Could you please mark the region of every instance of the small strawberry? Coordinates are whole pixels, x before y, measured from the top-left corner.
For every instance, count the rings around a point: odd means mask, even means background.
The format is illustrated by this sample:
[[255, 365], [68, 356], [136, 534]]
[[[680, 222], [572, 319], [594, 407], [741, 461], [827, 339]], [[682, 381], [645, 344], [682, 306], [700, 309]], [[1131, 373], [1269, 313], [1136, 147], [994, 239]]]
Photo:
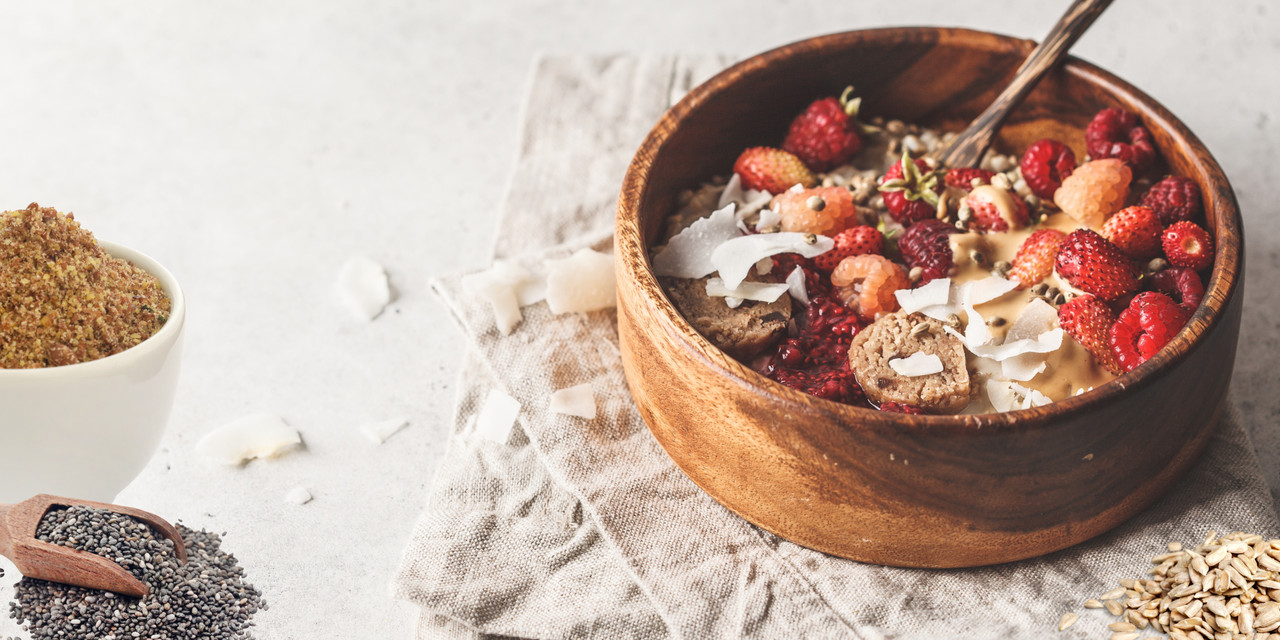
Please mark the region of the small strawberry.
[[1097, 114], [1087, 127], [1085, 136], [1089, 155], [1095, 160], [1115, 157], [1130, 166], [1136, 176], [1140, 176], [1154, 164], [1156, 153], [1151, 133], [1141, 123], [1137, 114], [1115, 107], [1104, 109]]
[[1109, 335], [1109, 342], [1112, 352], [1124, 371], [1130, 371], [1149, 359], [1168, 343], [1182, 328], [1190, 318], [1192, 312], [1162, 293], [1154, 292], [1144, 292], [1135, 297], [1125, 310], [1121, 312]]
[[940, 195], [944, 185], [939, 172], [934, 170], [922, 159], [916, 159], [913, 163], [908, 154], [904, 152], [901, 161], [890, 166], [880, 181], [879, 189], [887, 210], [893, 219], [906, 226], [925, 219], [934, 218]]
[[961, 202], [972, 210], [972, 228], [981, 231], [1003, 232], [1008, 230], [1025, 228], [1029, 223], [1028, 209], [1025, 201], [1012, 191], [988, 185], [975, 187]]
[[1149, 290], [1159, 292], [1169, 296], [1181, 305], [1193, 311], [1198, 307], [1203, 298], [1204, 292], [1204, 285], [1199, 275], [1194, 270], [1181, 267], [1169, 267], [1152, 275], [1144, 281]]
[[1167, 226], [1182, 220], [1195, 221], [1201, 213], [1202, 206], [1200, 189], [1196, 182], [1188, 178], [1177, 176], [1167, 176], [1155, 184], [1142, 196], [1140, 204], [1152, 208], [1160, 218], [1162, 223]]
[[1034, 194], [1041, 198], [1052, 199], [1056, 190], [1060, 187], [1064, 178], [1071, 174], [1076, 165], [1075, 155], [1071, 149], [1059, 141], [1050, 139], [1042, 139], [1033, 144], [1025, 151], [1020, 164], [1023, 179]]
[[1214, 256], [1213, 242], [1207, 231], [1194, 223], [1183, 220], [1175, 223], [1163, 231], [1162, 243], [1167, 260], [1175, 266], [1189, 268], [1195, 270], [1202, 270], [1212, 265]]
[[1077, 229], [1067, 236], [1055, 260], [1055, 269], [1058, 275], [1077, 288], [1106, 300], [1112, 300], [1120, 296], [1137, 290], [1139, 286], [1139, 271], [1135, 263], [1117, 247], [1095, 232], [1088, 229]]
[[1151, 209], [1144, 206], [1133, 206], [1118, 211], [1106, 220], [1102, 228], [1102, 235], [1134, 259], [1144, 260], [1159, 256], [1161, 248], [1161, 234], [1163, 230], [1159, 216]]
[[855, 120], [860, 103], [860, 98], [850, 98], [853, 88], [848, 87], [838, 100], [831, 96], [814, 102], [792, 122], [781, 148], [799, 157], [813, 171], [826, 171], [847, 161], [861, 148], [861, 142]]
[[1116, 375], [1124, 372], [1111, 349], [1109, 339], [1111, 329], [1116, 320], [1114, 312], [1101, 300], [1091, 295], [1082, 295], [1067, 302], [1058, 309], [1058, 318], [1060, 327], [1085, 348], [1106, 369]]
[[1021, 245], [1011, 264], [1010, 278], [1019, 283], [1018, 288], [1023, 289], [1039, 283], [1052, 273], [1056, 256], [1068, 234], [1060, 230], [1047, 228], [1034, 231]]
[[[970, 191], [976, 186], [990, 184], [991, 180], [994, 176], [994, 172], [988, 170], [977, 168], [955, 168], [947, 171], [945, 175], [945, 182], [948, 187], [959, 189], [966, 191]], [[979, 181], [975, 184], [974, 180]]]
[[742, 152], [734, 164], [734, 172], [738, 174], [744, 186], [750, 189], [762, 190], [774, 194], [780, 194], [796, 184], [800, 184], [806, 188], [814, 186], [817, 182], [814, 175], [798, 157], [780, 149], [765, 147], [751, 147]]
[[883, 234], [876, 228], [864, 225], [859, 225], [845, 229], [834, 236], [834, 247], [830, 250], [817, 256], [814, 260], [814, 264], [820, 269], [830, 272], [845, 258], [857, 255], [868, 254], [882, 254], [884, 241]]

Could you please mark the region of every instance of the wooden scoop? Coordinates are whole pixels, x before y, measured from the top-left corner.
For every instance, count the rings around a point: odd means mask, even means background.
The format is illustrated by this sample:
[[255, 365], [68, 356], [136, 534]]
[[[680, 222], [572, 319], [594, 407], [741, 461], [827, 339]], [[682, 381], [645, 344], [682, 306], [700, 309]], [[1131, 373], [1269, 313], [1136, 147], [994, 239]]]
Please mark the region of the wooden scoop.
[[187, 557], [184, 541], [174, 526], [160, 517], [145, 511], [109, 504], [44, 495], [39, 495], [20, 503], [12, 505], [0, 505], [0, 554], [10, 558], [22, 576], [82, 587], [105, 590], [139, 598], [149, 595], [149, 587], [119, 565], [101, 556], [63, 546], [40, 541], [35, 536], [39, 523], [52, 506], [84, 506], [107, 510], [134, 518], [148, 525], [161, 535], [173, 541], [175, 552], [180, 562], [186, 563]]
[[938, 157], [941, 166], [951, 168], [977, 167], [999, 128], [1012, 110], [1017, 107], [1043, 76], [1064, 58], [1070, 48], [1113, 0], [1076, 0], [1054, 26], [1050, 32], [1019, 67], [1010, 83], [991, 105], [970, 124]]

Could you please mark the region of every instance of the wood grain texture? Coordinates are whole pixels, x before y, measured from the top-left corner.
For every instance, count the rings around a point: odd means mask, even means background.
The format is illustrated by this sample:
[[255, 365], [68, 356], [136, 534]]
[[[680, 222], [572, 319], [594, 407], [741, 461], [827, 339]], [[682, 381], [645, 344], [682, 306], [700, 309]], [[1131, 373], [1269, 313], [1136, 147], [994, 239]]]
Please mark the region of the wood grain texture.
[[1219, 247], [1204, 304], [1172, 345], [1140, 368], [1086, 394], [1030, 410], [977, 416], [910, 416], [876, 412], [816, 399], [768, 380], [721, 352], [690, 327], [665, 296], [652, 273], [647, 252], [679, 191], [729, 170], [739, 150], [755, 144], [777, 144], [789, 123], [809, 102], [853, 84], [864, 98], [864, 113], [958, 130], [989, 105], [1033, 47], [1031, 42], [964, 29], [897, 28], [835, 34], [798, 42], [743, 61], [696, 89], [659, 121], [634, 158], [620, 196], [616, 235], [620, 338], [626, 375], [639, 408], [655, 437], [690, 478], [738, 515], [789, 540], [828, 553], [873, 563], [917, 567], [979, 566], [1038, 556], [1086, 540], [1121, 523], [1157, 499], [1194, 461], [1207, 443], [1224, 405], [1234, 361], [1241, 312], [1243, 261], [1240, 215], [1230, 185], [1204, 145], [1164, 108], [1122, 80], [1075, 58], [1048, 74], [1002, 127], [995, 146], [1015, 151], [1047, 135], [1060, 139], [1084, 158], [1083, 128], [1099, 109], [1117, 105], [1137, 112], [1152, 132], [1170, 170], [1202, 184], [1208, 221]]
[[108, 510], [132, 517], [148, 525], [158, 533], [174, 542], [175, 553], [180, 562], [186, 562], [187, 554], [184, 541], [174, 526], [154, 514], [141, 510], [109, 504], [51, 496], [42, 494], [14, 505], [0, 505], [0, 554], [10, 559], [21, 574], [26, 577], [96, 589], [100, 589], [139, 598], [149, 594], [149, 587], [119, 565], [99, 555], [41, 541], [35, 537], [40, 522], [51, 507], [84, 506]]

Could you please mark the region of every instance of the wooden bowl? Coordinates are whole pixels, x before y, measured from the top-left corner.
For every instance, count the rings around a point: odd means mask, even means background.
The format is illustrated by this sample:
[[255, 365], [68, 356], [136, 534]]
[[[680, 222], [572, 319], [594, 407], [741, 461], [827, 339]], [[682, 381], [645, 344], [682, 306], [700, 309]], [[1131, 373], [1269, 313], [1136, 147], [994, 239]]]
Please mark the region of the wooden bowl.
[[684, 473], [727, 508], [783, 538], [826, 553], [879, 564], [914, 567], [963, 567], [1014, 561], [1059, 550], [1105, 532], [1151, 504], [1195, 463], [1223, 409], [1234, 361], [1241, 312], [1243, 265], [1241, 219], [1232, 189], [1217, 162], [1191, 132], [1162, 106], [1132, 86], [1095, 66], [1073, 58], [1045, 79], [1004, 127], [996, 146], [1016, 151], [1045, 136], [1062, 140], [1084, 158], [1083, 129], [1098, 109], [1117, 105], [1136, 112], [1151, 131], [1170, 172], [1198, 181], [1217, 252], [1204, 303], [1170, 346], [1135, 370], [1082, 395], [1037, 408], [1000, 414], [953, 416], [916, 416], [877, 412], [815, 398], [773, 382], [723, 353], [695, 331], [676, 310], [653, 275], [648, 253], [678, 193], [716, 175], [727, 175], [737, 154], [747, 146], [779, 144], [792, 117], [813, 100], [853, 84], [864, 99], [863, 112], [957, 131], [989, 104], [1033, 46], [1033, 42], [960, 29], [895, 28], [842, 33], [805, 40], [744, 60], [693, 91], [660, 119], [635, 156], [621, 192], [616, 231], [620, 340], [628, 384], [651, 431]]

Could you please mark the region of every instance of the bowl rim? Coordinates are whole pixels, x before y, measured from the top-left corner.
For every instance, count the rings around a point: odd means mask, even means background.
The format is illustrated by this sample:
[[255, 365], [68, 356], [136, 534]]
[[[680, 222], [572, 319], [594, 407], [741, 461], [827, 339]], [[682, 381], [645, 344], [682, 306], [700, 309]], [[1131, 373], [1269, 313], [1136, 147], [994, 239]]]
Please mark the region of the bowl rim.
[[97, 245], [112, 256], [123, 259], [155, 276], [172, 304], [169, 318], [157, 332], [132, 347], [99, 359], [54, 367], [28, 368], [0, 368], [0, 383], [19, 380], [28, 381], [44, 378], [96, 376], [127, 368], [158, 350], [170, 345], [181, 331], [185, 323], [185, 298], [177, 279], [159, 262], [147, 254], [118, 243], [97, 239]]
[[[660, 297], [640, 296], [671, 323], [665, 329], [678, 342], [704, 356], [699, 359], [754, 390], [798, 407], [835, 415], [850, 428], [899, 428], [904, 422], [929, 434], [972, 433], [975, 428], [1001, 432], [1025, 430], [1068, 416], [1085, 413], [1099, 405], [1121, 401], [1129, 389], [1147, 387], [1179, 365], [1221, 321], [1239, 291], [1244, 265], [1243, 223], [1234, 192], [1220, 165], [1199, 139], [1158, 101], [1111, 73], [1071, 55], [1064, 60], [1062, 70], [1106, 92], [1118, 105], [1135, 108], [1146, 125], [1169, 133], [1171, 145], [1188, 150], [1195, 179], [1214, 212], [1215, 258], [1202, 303], [1182, 330], [1161, 351], [1138, 367], [1086, 392], [1042, 406], [999, 413], [937, 415], [913, 415], [888, 413], [814, 397], [771, 380], [723, 352], [699, 333], [679, 313], [653, 273], [649, 250], [641, 241], [639, 206], [648, 194], [652, 161], [690, 113], [725, 89], [728, 78], [766, 73], [773, 62], [860, 42], [899, 42], [904, 35], [933, 33], [946, 43], [978, 49], [1020, 49], [1025, 57], [1035, 45], [1034, 41], [973, 29], [917, 26], [853, 30], [808, 38], [765, 51], [734, 64], [689, 92], [663, 115], [641, 144], [628, 168], [619, 197], [615, 235], [623, 273], [643, 289], [659, 291]], [[1234, 238], [1237, 250], [1223, 252], [1221, 238]], [[1223, 189], [1205, 188], [1218, 183]], [[633, 233], [620, 233], [624, 226]]]

